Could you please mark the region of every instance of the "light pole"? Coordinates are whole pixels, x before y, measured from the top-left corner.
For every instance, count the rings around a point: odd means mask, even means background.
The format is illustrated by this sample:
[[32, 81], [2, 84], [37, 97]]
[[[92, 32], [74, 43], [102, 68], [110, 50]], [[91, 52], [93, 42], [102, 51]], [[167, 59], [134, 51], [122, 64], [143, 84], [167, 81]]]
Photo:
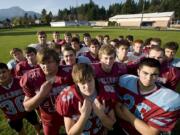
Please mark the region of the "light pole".
[[140, 24], [140, 30], [142, 26], [144, 11], [145, 1], [146, 0], [143, 0], [143, 1], [142, 14]]
[[76, 18], [77, 24], [79, 27], [78, 15], [78, 9], [77, 11], [78, 5], [78, 0], [76, 0]]

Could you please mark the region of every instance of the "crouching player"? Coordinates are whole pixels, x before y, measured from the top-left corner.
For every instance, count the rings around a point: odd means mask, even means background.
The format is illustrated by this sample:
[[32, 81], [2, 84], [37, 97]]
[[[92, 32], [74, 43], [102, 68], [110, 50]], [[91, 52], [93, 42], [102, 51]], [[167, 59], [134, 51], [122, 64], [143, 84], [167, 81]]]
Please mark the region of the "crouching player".
[[26, 112], [23, 106], [23, 100], [25, 95], [24, 94], [22, 89], [19, 84], [19, 79], [15, 78], [11, 76], [11, 71], [10, 71], [5, 63], [0, 63], [0, 108], [4, 113], [5, 117], [7, 118], [9, 126], [17, 132], [18, 132], [19, 135], [26, 135], [26, 134], [23, 127], [23, 118], [27, 119], [28, 123], [29, 122], [35, 127], [37, 134], [38, 135], [40, 134], [40, 126], [38, 122], [37, 116], [35, 112], [36, 111]]
[[180, 107], [180, 95], [172, 90], [156, 84], [156, 80], [158, 77], [160, 69], [160, 64], [157, 60], [150, 58], [146, 58], [140, 62], [138, 70], [138, 77], [131, 75], [125, 75], [121, 76], [119, 80], [119, 84], [121, 87], [119, 90], [119, 94], [121, 98], [123, 104], [116, 104], [116, 111], [118, 115], [121, 120], [121, 126], [124, 130], [126, 132], [131, 135], [141, 134], [152, 135], [156, 135], [162, 132], [170, 132], [174, 127], [176, 122], [179, 117]]
[[90, 65], [86, 64], [76, 64], [73, 68], [72, 75], [75, 85], [72, 85], [64, 89], [59, 95], [56, 101], [56, 108], [58, 113], [64, 117], [65, 128], [68, 135], [75, 134], [81, 134], [96, 135], [107, 134], [107, 129], [112, 129], [113, 125], [116, 121], [113, 109], [113, 106], [111, 97], [106, 94], [103, 87], [98, 87], [101, 85], [96, 84], [95, 81], [92, 67]]

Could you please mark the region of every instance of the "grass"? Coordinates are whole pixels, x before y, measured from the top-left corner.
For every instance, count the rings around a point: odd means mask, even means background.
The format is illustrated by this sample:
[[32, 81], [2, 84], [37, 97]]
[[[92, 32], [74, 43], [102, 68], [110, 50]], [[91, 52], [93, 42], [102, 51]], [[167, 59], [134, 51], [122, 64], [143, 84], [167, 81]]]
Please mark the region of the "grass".
[[[55, 31], [59, 31], [61, 33], [61, 38], [63, 38], [63, 32], [68, 31], [74, 33], [79, 33], [82, 40], [82, 34], [86, 32], [89, 32], [94, 38], [97, 34], [106, 35], [106, 34], [110, 35], [111, 39], [118, 37], [120, 35], [125, 35], [123, 36], [129, 35], [133, 35], [135, 40], [136, 39], [143, 39], [143, 40], [150, 37], [158, 37], [162, 39], [162, 44], [169, 41], [175, 41], [179, 43], [180, 45], [180, 31], [166, 31], [146, 30], [129, 29], [111, 28], [102, 28], [82, 27], [73, 27], [61, 28], [41, 27], [32, 27], [27, 28], [23, 28], [5, 29], [0, 29], [0, 61], [2, 62], [6, 62], [10, 59], [9, 52], [13, 47], [23, 48], [27, 46], [29, 44], [38, 42], [37, 41], [36, 36], [36, 32], [41, 30], [46, 31], [48, 36], [48, 40], [52, 40], [52, 32]], [[0, 113], [0, 135], [15, 135], [15, 132], [11, 130], [8, 126], [6, 121], [3, 116], [1, 112]], [[28, 134], [29, 135], [35, 135], [34, 131], [31, 126], [30, 127], [25, 120], [25, 128]], [[174, 135], [178, 135], [180, 132], [180, 124], [176, 125], [178, 126], [175, 130]], [[177, 57], [180, 57], [180, 50], [177, 54]]]
[[[180, 31], [166, 31], [146, 30], [140, 30], [111, 28], [102, 28], [82, 27], [73, 27], [61, 28], [41, 27], [34, 27], [30, 28], [24, 28], [4, 29], [0, 29], [0, 52], [1, 50], [0, 57], [0, 61], [5, 62], [6, 62], [10, 59], [9, 52], [11, 48], [16, 47], [23, 48], [27, 46], [29, 44], [38, 42], [37, 41], [36, 36], [36, 32], [42, 30], [46, 31], [48, 36], [48, 40], [52, 40], [52, 32], [55, 31], [60, 31], [60, 33], [64, 33], [65, 31], [69, 31], [73, 33], [79, 33], [82, 39], [82, 34], [86, 32], [88, 32], [94, 37], [98, 34], [103, 34], [101, 35], [109, 34], [111, 38], [111, 39], [115, 38], [120, 35], [124, 35], [125, 36], [131, 34], [132, 36], [133, 34], [135, 39], [145, 39], [149, 37], [158, 37], [162, 39], [162, 43], [164, 43], [168, 41], [175, 41], [179, 43], [180, 43]], [[178, 53], [177, 56], [180, 57], [180, 53]], [[63, 34], [61, 34], [62, 39], [63, 38]]]

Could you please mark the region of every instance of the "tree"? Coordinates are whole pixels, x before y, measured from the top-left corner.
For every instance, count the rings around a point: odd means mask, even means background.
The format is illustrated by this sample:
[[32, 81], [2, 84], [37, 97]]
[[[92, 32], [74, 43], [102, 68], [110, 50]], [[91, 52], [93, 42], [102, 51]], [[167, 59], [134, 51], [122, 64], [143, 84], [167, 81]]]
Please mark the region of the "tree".
[[46, 9], [43, 9], [41, 13], [41, 20], [43, 23], [47, 23], [46, 19], [47, 15], [47, 13]]
[[133, 1], [135, 0], [125, 0], [127, 1], [123, 4], [122, 9], [122, 14], [131, 14], [136, 13], [136, 8], [137, 10], [135, 2]]

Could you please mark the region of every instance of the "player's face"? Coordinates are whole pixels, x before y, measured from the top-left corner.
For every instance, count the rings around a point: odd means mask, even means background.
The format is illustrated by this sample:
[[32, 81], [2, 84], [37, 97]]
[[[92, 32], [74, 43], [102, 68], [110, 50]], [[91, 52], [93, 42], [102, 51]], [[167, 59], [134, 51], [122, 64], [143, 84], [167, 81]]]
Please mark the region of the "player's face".
[[164, 61], [164, 53], [162, 51], [150, 50], [149, 54], [149, 58], [153, 58], [157, 60], [161, 63]]
[[135, 43], [133, 47], [134, 52], [137, 53], [141, 53], [142, 49], [143, 45], [142, 47], [142, 44], [138, 43]]
[[106, 44], [110, 43], [109, 42], [109, 38], [108, 37], [104, 37], [103, 43], [104, 42]]
[[177, 51], [173, 50], [166, 48], [165, 50], [165, 54], [168, 59], [173, 59], [175, 56], [176, 52]]
[[56, 62], [51, 56], [51, 58], [40, 64], [40, 66], [43, 71], [45, 75], [52, 75], [56, 74], [58, 67], [58, 63], [56, 63]]
[[93, 54], [97, 55], [99, 50], [99, 46], [97, 45], [95, 45], [91, 44], [89, 48], [90, 52]]
[[77, 84], [79, 88], [81, 93], [85, 96], [89, 96], [93, 95], [93, 94], [95, 91], [95, 81], [93, 77], [83, 83], [79, 83], [81, 82], [77, 83]]
[[76, 42], [71, 42], [71, 44], [72, 48], [76, 50], [77, 52], [80, 48], [80, 45]]
[[76, 57], [73, 51], [69, 50], [71, 51], [64, 51], [63, 53], [63, 57], [66, 64], [67, 65], [74, 65], [76, 62]]
[[127, 56], [128, 51], [128, 47], [126, 46], [120, 46], [117, 50], [117, 54], [119, 57], [119, 55], [124, 57]]
[[24, 57], [22, 52], [17, 52], [19, 51], [15, 52], [13, 55], [13, 58], [17, 61], [21, 61], [25, 58]]
[[0, 84], [2, 84], [8, 82], [10, 79], [10, 74], [11, 74], [9, 70], [4, 68], [5, 69], [0, 69]]
[[86, 45], [89, 45], [91, 40], [91, 38], [89, 37], [84, 37], [84, 41]]
[[54, 33], [53, 35], [53, 39], [56, 41], [58, 41], [60, 38], [59, 39], [60, 35], [59, 33]]
[[150, 86], [154, 85], [156, 80], [157, 80], [159, 73], [159, 72], [158, 68], [146, 66], [143, 66], [142, 68], [138, 70], [138, 73], [140, 81], [143, 85], [147, 87]]
[[67, 43], [71, 43], [72, 37], [70, 36], [65, 36], [64, 38], [66, 42]]
[[102, 54], [100, 61], [103, 69], [106, 71], [110, 71], [111, 70], [115, 60], [115, 54], [108, 55], [106, 54]]
[[28, 63], [35, 64], [36, 62], [36, 54], [33, 52], [26, 54], [25, 56], [28, 62]]
[[46, 35], [41, 34], [43, 35], [38, 35], [38, 40], [40, 44], [46, 44], [46, 39], [47, 39]]

